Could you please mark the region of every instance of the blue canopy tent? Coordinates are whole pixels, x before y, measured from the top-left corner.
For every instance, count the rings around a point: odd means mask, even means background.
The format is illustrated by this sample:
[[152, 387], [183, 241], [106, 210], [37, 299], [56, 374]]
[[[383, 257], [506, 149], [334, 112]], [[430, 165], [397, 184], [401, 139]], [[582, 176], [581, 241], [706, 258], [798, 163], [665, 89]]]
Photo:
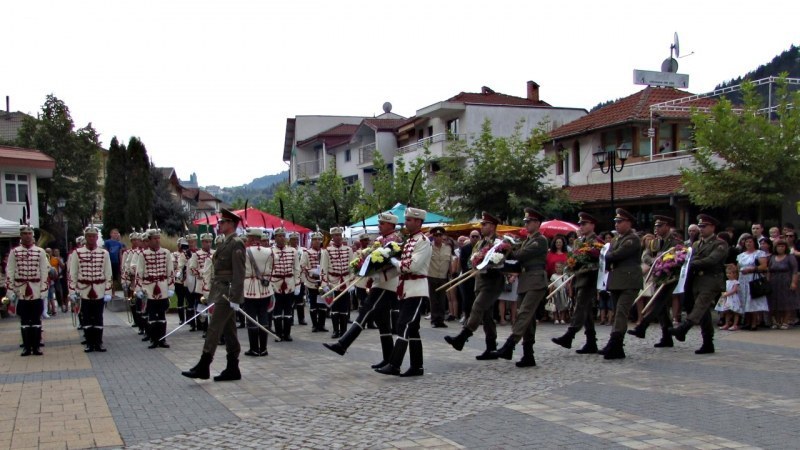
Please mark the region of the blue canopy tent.
[[[345, 237], [350, 237], [351, 235], [364, 232], [364, 223], [366, 226], [366, 232], [371, 233], [377, 233], [378, 221], [378, 215], [376, 215], [366, 218], [363, 223], [359, 221], [350, 225], [345, 233]], [[423, 223], [427, 225], [438, 224], [443, 224], [453, 222], [452, 218], [446, 217], [436, 213], [428, 212], [425, 220]], [[398, 225], [401, 226], [405, 224], [405, 217], [406, 205], [398, 203], [388, 211], [397, 216], [399, 220]]]

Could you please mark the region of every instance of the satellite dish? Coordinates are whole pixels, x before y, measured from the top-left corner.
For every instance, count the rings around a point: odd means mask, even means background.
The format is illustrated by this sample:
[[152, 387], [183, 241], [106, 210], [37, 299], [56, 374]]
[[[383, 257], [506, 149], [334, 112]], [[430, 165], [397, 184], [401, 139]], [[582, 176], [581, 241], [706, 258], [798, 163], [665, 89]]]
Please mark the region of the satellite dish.
[[674, 41], [672, 45], [671, 46], [671, 58], [673, 55], [672, 53], [674, 49], [674, 57], [679, 59], [680, 55], [680, 49], [678, 36], [676, 31], [674, 34]]
[[666, 59], [662, 62], [661, 68], [661, 72], [677, 73], [678, 69], [678, 63], [676, 59], [671, 57]]

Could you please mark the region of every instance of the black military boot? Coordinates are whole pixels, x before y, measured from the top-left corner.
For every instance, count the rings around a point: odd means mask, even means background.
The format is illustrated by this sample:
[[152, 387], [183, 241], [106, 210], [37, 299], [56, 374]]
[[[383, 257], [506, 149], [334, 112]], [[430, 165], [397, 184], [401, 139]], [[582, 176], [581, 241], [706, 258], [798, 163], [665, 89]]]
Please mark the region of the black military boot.
[[97, 352], [105, 352], [108, 350], [102, 345], [103, 341], [103, 328], [97, 328], [96, 326], [95, 331], [95, 345], [94, 350]]
[[318, 320], [318, 314], [316, 310], [310, 308], [309, 313], [310, 318], [312, 326], [311, 332], [317, 332], [319, 331]]
[[382, 367], [375, 369], [376, 372], [387, 375], [393, 375], [400, 376], [400, 368], [409, 344], [407, 340], [402, 339], [398, 339], [394, 347], [392, 355], [389, 362], [388, 362]]
[[297, 315], [298, 319], [298, 325], [307, 325], [307, 323], [305, 320], [305, 311], [304, 306], [301, 304], [296, 306]]
[[420, 338], [417, 338], [409, 341], [409, 346], [410, 368], [398, 376], [402, 377], [408, 377], [421, 376], [424, 374], [422, 344]]
[[329, 330], [325, 328], [325, 322], [326, 324], [328, 314], [327, 313], [327, 309], [322, 308], [318, 310], [318, 331], [321, 332], [328, 332]]
[[496, 359], [496, 358], [500, 358], [508, 360], [511, 360], [513, 356], [513, 352], [516, 345], [516, 342], [513, 337], [509, 337], [500, 349], [492, 352], [492, 356]]
[[23, 343], [23, 351], [20, 356], [24, 357], [32, 355], [32, 347], [31, 343], [32, 339], [31, 336], [31, 332], [32, 328], [25, 326], [21, 327], [21, 332]]
[[331, 335], [332, 340], [333, 339], [338, 339], [340, 336], [339, 329], [340, 323], [339, 318], [339, 314], [332, 314], [331, 317], [332, 327], [333, 331]]
[[662, 327], [662, 336], [660, 341], [653, 346], [656, 348], [670, 348], [674, 346], [674, 342], [673, 341], [672, 336], [669, 331], [671, 329], [668, 327]]
[[339, 338], [343, 337], [346, 332], [348, 328], [349, 318], [349, 314], [342, 314], [339, 319], [340, 321], [340, 333]]
[[86, 327], [84, 331], [86, 338], [86, 342], [84, 350], [87, 353], [94, 352], [95, 342], [95, 333], [96, 331], [94, 327]]
[[229, 355], [227, 357], [227, 365], [225, 369], [219, 375], [214, 377], [214, 382], [227, 381], [232, 381], [241, 380], [241, 373], [238, 366], [239, 361], [237, 356]]
[[646, 331], [650, 323], [643, 321], [638, 325], [633, 328], [634, 329], [627, 330], [627, 334], [634, 336], [641, 339], [644, 339], [646, 335]]
[[292, 326], [293, 318], [289, 317], [291, 318], [284, 318], [283, 329], [283, 334], [278, 336], [281, 336], [283, 341], [290, 342], [294, 341], [293, 340], [290, 334], [291, 334], [291, 330]]
[[158, 331], [158, 338], [156, 342], [157, 346], [163, 348], [171, 348], [164, 338], [166, 335], [166, 331], [167, 325], [165, 321], [159, 324]]
[[703, 341], [701, 346], [697, 351], [696, 349], [695, 354], [710, 354], [715, 353], [715, 348], [712, 339], [706, 339], [704, 336]]
[[[281, 338], [282, 340], [283, 334], [283, 318], [281, 317], [277, 317], [272, 321], [274, 322], [275, 334]], [[276, 343], [277, 342], [281, 341], [279, 339], [275, 339]]]
[[494, 360], [498, 358], [495, 352], [497, 350], [497, 346], [496, 339], [487, 337], [485, 341], [486, 343], [486, 347], [485, 351], [481, 354], [476, 356], [476, 360]]
[[565, 334], [559, 337], [551, 339], [552, 342], [565, 348], [570, 349], [573, 340], [580, 328], [574, 327], [568, 327]]
[[609, 341], [608, 349], [604, 355], [604, 359], [608, 360], [617, 359], [624, 359], [626, 356], [624, 352], [623, 346], [624, 338], [624, 334], [620, 332], [612, 332]]
[[260, 355], [259, 346], [259, 332], [260, 330], [248, 328], [247, 333], [248, 331], [248, 338], [250, 347], [249, 350], [244, 353], [247, 356], [256, 357]]
[[445, 336], [444, 340], [452, 346], [455, 350], [460, 351], [462, 350], [465, 344], [472, 335], [472, 331], [464, 327], [459, 334], [455, 337], [451, 336]]
[[268, 352], [267, 348], [268, 338], [269, 337], [267, 333], [261, 330], [258, 330], [259, 356], [268, 356]]
[[669, 333], [673, 336], [680, 342], [684, 342], [687, 334], [694, 324], [690, 320], [686, 319], [677, 327], [669, 329]]
[[213, 358], [211, 354], [203, 352], [201, 356], [200, 361], [193, 367], [187, 371], [183, 371], [181, 374], [186, 377], [196, 379], [208, 379], [210, 376], [210, 365]]
[[533, 351], [533, 343], [523, 343], [522, 347], [523, 351], [523, 356], [519, 361], [515, 363], [516, 366], [522, 368], [527, 367], [531, 367], [536, 366]]
[[340, 355], [344, 355], [349, 347], [361, 333], [362, 329], [360, 325], [356, 323], [345, 332], [340, 339], [336, 342], [331, 344], [323, 343], [323, 347], [324, 346], [330, 350]]
[[584, 346], [576, 351], [577, 354], [594, 354], [598, 353], [596, 334], [594, 331], [585, 333], [586, 339]]
[[380, 338], [383, 360], [371, 366], [374, 369], [380, 368], [386, 364], [390, 360], [394, 345], [394, 341], [392, 335], [388, 334], [385, 335], [381, 334]]

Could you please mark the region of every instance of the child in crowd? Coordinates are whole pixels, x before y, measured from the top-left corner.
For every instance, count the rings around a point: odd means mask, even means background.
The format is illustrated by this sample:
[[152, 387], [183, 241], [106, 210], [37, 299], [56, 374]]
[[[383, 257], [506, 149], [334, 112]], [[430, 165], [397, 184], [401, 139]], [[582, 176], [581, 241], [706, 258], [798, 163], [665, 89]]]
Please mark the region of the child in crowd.
[[738, 331], [739, 313], [742, 308], [738, 292], [739, 290], [739, 280], [738, 282], [739, 272], [738, 267], [734, 264], [730, 264], [726, 266], [726, 274], [727, 278], [726, 285], [726, 290], [721, 296], [715, 308], [715, 310], [723, 314], [725, 322], [720, 328], [721, 330]]
[[556, 271], [551, 276], [550, 281], [552, 285], [551, 291], [560, 290], [553, 297], [554, 310], [552, 314], [554, 324], [567, 324], [570, 305], [571, 292], [571, 283], [566, 286], [562, 286], [568, 277], [564, 273], [564, 263], [558, 262], [555, 267]]

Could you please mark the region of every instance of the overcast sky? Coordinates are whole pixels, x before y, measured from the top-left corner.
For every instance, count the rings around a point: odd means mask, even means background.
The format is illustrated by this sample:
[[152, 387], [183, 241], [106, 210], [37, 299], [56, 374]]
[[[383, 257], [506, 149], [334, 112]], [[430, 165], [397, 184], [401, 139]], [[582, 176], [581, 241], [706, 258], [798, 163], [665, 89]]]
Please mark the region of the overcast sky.
[[130, 136], [140, 136], [156, 166], [173, 166], [183, 180], [196, 171], [201, 185], [236, 186], [286, 169], [282, 156], [286, 117], [312, 114], [377, 116], [384, 101], [391, 101], [395, 113], [408, 117], [421, 108], [462, 92], [478, 92], [484, 84], [498, 92], [525, 97], [525, 81], [539, 82], [541, 99], [555, 106], [590, 108], [602, 101], [623, 97], [642, 89], [632, 84], [632, 69], [658, 70], [677, 31], [682, 55], [679, 73], [690, 74], [690, 92], [707, 92], [720, 82], [754, 69], [800, 41], [797, 31], [800, 2], [660, 1], [643, 2], [553, 1], [230, 1], [26, 1], [4, 2], [0, 8], [3, 41], [0, 95], [11, 97], [11, 109], [36, 115], [49, 92], [67, 103], [78, 128], [91, 121], [106, 147], [114, 135], [126, 143]]

